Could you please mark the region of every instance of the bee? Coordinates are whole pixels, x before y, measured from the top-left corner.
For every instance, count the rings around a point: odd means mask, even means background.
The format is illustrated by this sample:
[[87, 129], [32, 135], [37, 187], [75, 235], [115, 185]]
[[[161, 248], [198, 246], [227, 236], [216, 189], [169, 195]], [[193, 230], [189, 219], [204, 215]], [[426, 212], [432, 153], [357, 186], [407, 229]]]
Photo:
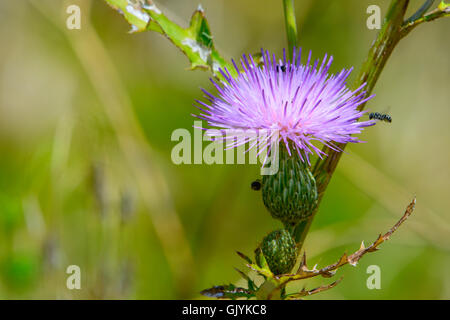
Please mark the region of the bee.
[[387, 122], [391, 123], [392, 121], [392, 117], [387, 114], [383, 114], [376, 112], [374, 112], [369, 114], [369, 119], [371, 120], [373, 119]]
[[253, 191], [254, 190], [257, 191], [261, 189], [261, 181], [258, 179], [254, 181], [251, 183], [251, 187]]
[[281, 69], [282, 72], [286, 72], [287, 69], [285, 65], [278, 65], [276, 66], [276, 70], [278, 73]]

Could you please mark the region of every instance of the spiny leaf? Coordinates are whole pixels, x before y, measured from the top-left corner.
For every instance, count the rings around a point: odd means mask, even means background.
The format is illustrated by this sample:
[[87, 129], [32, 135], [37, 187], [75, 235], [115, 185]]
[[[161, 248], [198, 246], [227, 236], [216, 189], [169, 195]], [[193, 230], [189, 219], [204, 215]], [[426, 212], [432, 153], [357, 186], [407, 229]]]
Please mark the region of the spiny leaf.
[[125, 19], [131, 24], [133, 32], [150, 30], [155, 31], [164, 35], [187, 56], [190, 62], [190, 70], [199, 69], [209, 70], [220, 79], [224, 79], [219, 70], [226, 68], [232, 76], [236, 76], [236, 71], [219, 53], [215, 48], [211, 32], [203, 10], [200, 5], [193, 15], [188, 28], [183, 28], [172, 21], [150, 0], [105, 0], [109, 5], [120, 13], [124, 15]]
[[185, 29], [174, 23], [149, 0], [150, 5], [143, 6], [145, 11], [161, 28], [165, 36], [187, 56], [191, 63], [191, 69], [201, 68], [212, 71], [217, 77], [221, 77], [219, 69], [226, 67], [230, 72], [234, 72], [230, 66], [220, 55], [214, 47], [213, 40], [208, 23], [205, 17], [203, 9], [200, 7], [195, 11], [191, 19], [190, 26]]
[[267, 268], [262, 268], [255, 264], [247, 264], [247, 268], [248, 267], [252, 270], [258, 273], [259, 275], [270, 278], [275, 278], [276, 276]]
[[412, 213], [415, 207], [416, 201], [415, 197], [407, 207], [404, 214], [396, 224], [387, 232], [383, 235], [379, 235], [376, 241], [366, 248], [362, 246], [358, 251], [348, 257], [348, 262], [352, 265], [356, 265], [358, 261], [362, 258], [362, 256], [369, 252], [373, 252], [377, 250], [379, 245], [386, 241], [390, 239], [391, 236], [400, 226]]
[[377, 251], [379, 245], [388, 240], [390, 237], [412, 213], [415, 207], [416, 202], [416, 198], [414, 198], [405, 210], [404, 214], [390, 230], [383, 235], [380, 234], [374, 242], [366, 248], [362, 242], [358, 250], [349, 256], [347, 254], [343, 254], [339, 260], [335, 263], [318, 270], [315, 268], [309, 270], [306, 265], [306, 255], [304, 255], [297, 274], [291, 275], [288, 274], [279, 276], [280, 285], [284, 285], [289, 282], [314, 277], [320, 275], [324, 277], [332, 277], [337, 269], [347, 264], [355, 266], [362, 257], [367, 253]]
[[367, 253], [376, 251], [378, 246], [390, 238], [390, 237], [398, 228], [412, 213], [415, 206], [416, 200], [415, 197], [407, 207], [404, 214], [394, 226], [387, 232], [383, 235], [380, 234], [376, 240], [371, 245], [366, 248], [362, 242], [360, 247], [356, 252], [349, 256], [347, 254], [343, 254], [337, 262], [320, 269], [312, 268], [313, 269], [308, 269], [306, 261], [306, 254], [304, 253], [298, 270], [296, 274], [286, 274], [275, 276], [268, 270], [264, 268], [261, 268], [255, 265], [249, 265], [250, 268], [262, 275], [270, 279], [273, 279], [278, 285], [274, 290], [279, 290], [285, 287], [289, 282], [306, 279], [317, 276], [327, 277], [331, 277], [335, 275], [337, 269], [347, 264], [356, 265], [359, 260]]
[[156, 31], [154, 32], [163, 33], [162, 29], [160, 28], [158, 24], [151, 20], [149, 15], [144, 11], [143, 6], [148, 5], [148, 1], [144, 0], [144, 1], [117, 0], [105, 0], [112, 8], [116, 10], [124, 16], [126, 20], [132, 27], [131, 32], [141, 32], [147, 30]]
[[242, 253], [238, 251], [235, 252], [243, 259], [250, 264], [252, 264], [253, 263], [251, 259], [249, 257]]
[[199, 7], [194, 13], [191, 19], [189, 30], [191, 34], [195, 39], [199, 43], [208, 48], [213, 47], [213, 38], [211, 34], [209, 26], [207, 21], [205, 18], [203, 9], [200, 5]]
[[242, 271], [236, 268], [234, 269], [246, 280], [247, 280], [248, 289], [252, 291], [256, 291], [257, 287], [252, 279], [246, 274]]
[[341, 277], [341, 278], [335, 281], [330, 284], [321, 286], [310, 290], [307, 290], [304, 288], [299, 292], [286, 295], [285, 299], [290, 300], [295, 300], [300, 299], [303, 297], [319, 293], [330, 289], [336, 286], [342, 281], [343, 277]]
[[233, 300], [239, 298], [245, 298], [249, 299], [255, 296], [253, 292], [247, 289], [242, 288], [234, 286], [233, 284], [228, 284], [230, 285], [225, 285], [215, 286], [211, 288], [201, 291], [201, 294], [208, 297], [222, 299], [231, 299]]
[[[331, 277], [335, 275], [337, 269], [347, 264], [356, 265], [359, 260], [367, 253], [378, 250], [378, 246], [389, 239], [390, 237], [412, 213], [415, 207], [416, 200], [415, 197], [407, 207], [403, 215], [391, 229], [384, 234], [380, 234], [374, 242], [366, 248], [363, 241], [358, 250], [351, 255], [343, 254], [337, 262], [320, 269], [315, 266], [310, 270], [307, 266], [306, 254], [304, 253], [300, 262], [299, 268], [295, 274], [290, 274], [274, 275], [269, 269], [266, 263], [260, 259], [262, 255], [259, 246], [255, 251], [255, 259], [257, 263], [247, 264], [249, 268], [273, 283], [272, 291], [267, 294], [268, 300], [276, 292], [284, 292], [287, 284], [292, 281], [301, 280], [318, 276], [327, 277]], [[298, 299], [305, 296], [321, 292], [334, 287], [341, 281], [342, 278], [333, 283], [310, 290], [303, 290], [297, 293], [288, 295], [282, 294], [282, 299]], [[226, 290], [221, 287], [215, 287], [204, 292], [215, 297], [223, 297]], [[241, 270], [237, 270], [249, 284], [249, 289], [246, 294], [254, 294], [256, 291], [253, 281], [245, 274]], [[246, 260], [250, 258], [238, 252], [238, 254]], [[238, 293], [241, 294], [240, 290]]]

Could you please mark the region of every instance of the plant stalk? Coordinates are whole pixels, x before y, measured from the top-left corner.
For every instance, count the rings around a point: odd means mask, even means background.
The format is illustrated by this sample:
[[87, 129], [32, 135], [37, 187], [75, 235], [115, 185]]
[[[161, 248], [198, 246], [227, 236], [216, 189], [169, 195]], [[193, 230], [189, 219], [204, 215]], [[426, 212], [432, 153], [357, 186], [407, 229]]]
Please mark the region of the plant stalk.
[[[401, 29], [406, 10], [410, 0], [393, 0], [390, 5], [388, 12], [384, 20], [384, 23], [375, 40], [362, 67], [358, 77], [353, 87], [355, 89], [366, 82], [365, 90], [367, 95], [371, 93], [388, 59], [401, 38]], [[297, 243], [298, 249], [301, 249], [314, 217], [318, 210], [321, 200], [342, 155], [342, 152], [338, 152], [324, 146], [323, 151], [328, 155], [323, 160], [318, 159], [314, 167], [313, 172], [317, 184], [319, 200], [319, 205], [309, 220], [304, 223], [298, 225], [294, 231], [294, 238]], [[339, 145], [342, 150], [346, 147], [344, 143]], [[359, 105], [359, 110], [363, 109], [365, 104]]]
[[288, 52], [289, 59], [292, 59], [292, 56], [294, 47], [297, 47], [297, 26], [296, 22], [294, 4], [294, 0], [283, 0], [283, 4], [285, 23], [288, 46], [289, 49]]

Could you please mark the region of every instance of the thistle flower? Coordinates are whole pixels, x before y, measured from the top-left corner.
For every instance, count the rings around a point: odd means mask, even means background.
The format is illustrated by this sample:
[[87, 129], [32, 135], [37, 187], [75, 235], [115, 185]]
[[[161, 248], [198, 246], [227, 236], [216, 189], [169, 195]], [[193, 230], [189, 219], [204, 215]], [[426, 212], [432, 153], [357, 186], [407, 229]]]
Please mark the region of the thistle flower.
[[[278, 132], [278, 141], [283, 143], [291, 156], [290, 146], [296, 149], [301, 159], [309, 163], [309, 155], [315, 153], [322, 158], [323, 152], [313, 144], [315, 140], [335, 150], [341, 151], [335, 143], [362, 142], [351, 135], [361, 133], [363, 128], [374, 124], [373, 121], [357, 121], [365, 112], [357, 110], [357, 107], [373, 97], [365, 97], [364, 85], [353, 91], [347, 88], [346, 81], [353, 68], [343, 70], [336, 74], [327, 74], [334, 58], [325, 56], [320, 66], [318, 60], [311, 64], [311, 52], [309, 52], [307, 63], [301, 64], [301, 49], [294, 49], [292, 61], [286, 59], [285, 50], [282, 60], [276, 61], [275, 55], [271, 56], [268, 51], [262, 51], [263, 66], [259, 67], [251, 55], [243, 55], [241, 60], [242, 72], [233, 60], [237, 75], [234, 79], [227, 69], [220, 71], [225, 80], [219, 83], [211, 79], [218, 92], [217, 97], [202, 88], [208, 103], [196, 100], [202, 107], [198, 108], [204, 112], [196, 117], [207, 121], [210, 126], [224, 129], [255, 130], [272, 130]], [[265, 141], [259, 141], [258, 145], [263, 146]]]

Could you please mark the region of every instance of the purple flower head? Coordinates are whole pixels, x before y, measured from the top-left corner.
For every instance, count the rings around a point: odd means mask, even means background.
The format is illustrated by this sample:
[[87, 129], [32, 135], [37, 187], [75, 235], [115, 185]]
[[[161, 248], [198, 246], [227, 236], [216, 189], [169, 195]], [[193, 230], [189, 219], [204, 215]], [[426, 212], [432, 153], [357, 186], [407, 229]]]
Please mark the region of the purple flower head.
[[278, 142], [283, 142], [289, 154], [291, 154], [290, 146], [296, 149], [301, 158], [309, 162], [309, 154], [317, 153], [320, 158], [324, 153], [312, 142], [317, 141], [335, 150], [340, 150], [334, 143], [362, 142], [351, 135], [360, 133], [363, 128], [374, 124], [374, 121], [357, 121], [365, 112], [357, 110], [357, 107], [373, 97], [365, 97], [364, 85], [353, 91], [347, 88], [346, 81], [352, 69], [345, 69], [336, 74], [327, 74], [334, 58], [325, 56], [320, 65], [318, 59], [311, 65], [311, 52], [309, 52], [307, 63], [301, 64], [301, 50], [294, 49], [292, 61], [286, 59], [285, 51], [282, 59], [277, 62], [274, 54], [272, 58], [268, 52], [262, 51], [264, 65], [260, 67], [256, 64], [251, 55], [244, 55], [241, 60], [242, 72], [233, 60], [237, 75], [234, 79], [227, 69], [220, 71], [225, 80], [219, 84], [211, 79], [218, 92], [217, 97], [202, 89], [208, 102], [196, 101], [203, 106], [198, 108], [203, 112], [196, 117], [206, 120], [210, 126], [223, 129], [235, 129], [274, 130], [278, 132]]

